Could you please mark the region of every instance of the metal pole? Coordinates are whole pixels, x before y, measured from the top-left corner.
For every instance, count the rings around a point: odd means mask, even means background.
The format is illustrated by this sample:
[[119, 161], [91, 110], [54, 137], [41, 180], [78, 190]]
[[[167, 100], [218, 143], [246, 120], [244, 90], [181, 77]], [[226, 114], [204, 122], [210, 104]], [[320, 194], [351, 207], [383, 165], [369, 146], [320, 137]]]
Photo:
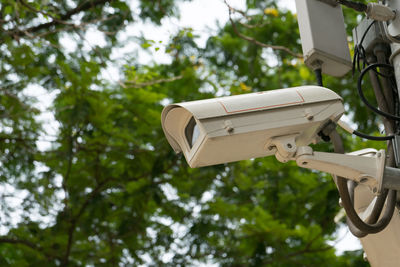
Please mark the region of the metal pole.
[[[392, 63], [394, 68], [397, 87], [400, 88], [400, 44], [392, 42], [391, 45], [391, 50], [392, 54], [390, 58], [391, 62]], [[400, 25], [400, 16], [398, 13], [396, 17], [391, 23], [391, 27], [388, 27], [389, 34], [391, 34], [391, 31], [395, 30], [396, 31], [392, 34], [400, 33], [400, 27], [396, 27]], [[398, 0], [388, 0], [388, 5], [395, 10], [400, 10], [400, 1]], [[397, 95], [398, 99], [400, 100], [400, 95]]]
[[389, 189], [400, 190], [400, 169], [388, 167], [385, 167], [385, 169], [383, 179], [383, 188]]
[[[392, 53], [390, 57], [390, 63], [393, 65], [397, 87], [400, 88], [400, 43], [392, 41], [394, 40], [390, 36], [391, 44], [391, 51]], [[398, 134], [398, 128], [396, 129], [397, 122], [393, 124], [394, 128], [395, 140], [391, 144], [393, 149], [395, 164], [396, 167], [400, 167], [400, 142]], [[398, 12], [396, 16], [387, 28], [386, 35], [396, 35], [400, 34], [400, 15]], [[400, 0], [388, 0], [387, 3], [392, 9], [396, 10], [400, 10]], [[394, 96], [399, 100], [396, 102], [400, 103], [400, 90], [398, 90], [398, 96]], [[382, 23], [387, 23], [386, 21]], [[396, 110], [393, 111], [396, 112]]]
[[[400, 89], [400, 44], [396, 43], [392, 43], [391, 46], [392, 55], [391, 59], [394, 69], [395, 73], [395, 77], [398, 89], [399, 87]], [[398, 99], [400, 100], [400, 95], [397, 95]]]

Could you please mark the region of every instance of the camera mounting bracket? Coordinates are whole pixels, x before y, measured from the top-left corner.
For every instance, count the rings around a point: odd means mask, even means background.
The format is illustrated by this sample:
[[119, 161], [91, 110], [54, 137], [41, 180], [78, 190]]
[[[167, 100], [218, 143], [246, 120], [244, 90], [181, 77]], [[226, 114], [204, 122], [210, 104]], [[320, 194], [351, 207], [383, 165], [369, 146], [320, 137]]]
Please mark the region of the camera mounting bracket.
[[385, 168], [385, 150], [365, 149], [347, 154], [330, 153], [313, 151], [312, 147], [306, 146], [297, 147], [294, 141], [296, 136], [294, 135], [273, 138], [269, 145], [276, 149], [275, 155], [278, 160], [282, 162], [287, 162], [294, 159], [299, 167], [317, 170], [346, 178], [368, 186], [373, 193], [377, 195], [381, 193], [383, 186], [383, 179]]

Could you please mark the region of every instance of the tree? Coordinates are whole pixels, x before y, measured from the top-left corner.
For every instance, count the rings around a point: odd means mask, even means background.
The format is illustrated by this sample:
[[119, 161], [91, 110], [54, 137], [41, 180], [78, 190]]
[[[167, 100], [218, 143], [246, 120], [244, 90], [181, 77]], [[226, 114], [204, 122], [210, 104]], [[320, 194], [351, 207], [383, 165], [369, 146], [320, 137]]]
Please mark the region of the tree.
[[[2, 266], [78, 266], [82, 265], [109, 266], [125, 265], [172, 266], [214, 262], [222, 266], [317, 266], [324, 264], [339, 266], [358, 261], [361, 255], [349, 253], [341, 257], [335, 256], [335, 249], [326, 242], [333, 239], [337, 225], [332, 221], [339, 210], [336, 188], [328, 175], [301, 170], [293, 165], [281, 165], [271, 158], [250, 160], [191, 170], [182, 158], [174, 154], [164, 138], [160, 123], [160, 113], [165, 103], [214, 97], [216, 93], [235, 94], [281, 88], [315, 82], [312, 74], [299, 59], [301, 52], [295, 14], [279, 8], [274, 1], [247, 1], [247, 7], [254, 11], [251, 16], [241, 11], [230, 9], [232, 14], [239, 14], [208, 40], [206, 48], [199, 48], [194, 41], [197, 36], [189, 29], [183, 29], [172, 38], [167, 48], [173, 59], [171, 63], [142, 65], [129, 57], [124, 63], [124, 79], [116, 84], [103, 78], [102, 73], [113, 61], [110, 53], [119, 45], [118, 34], [124, 34], [124, 27], [138, 19], [160, 24], [163, 17], [177, 15], [176, 1], [168, 0], [150, 1], [141, 0], [137, 18], [126, 1], [89, 0], [59, 1], [2, 1], [0, 7], [2, 24], [0, 54], [2, 124], [1, 131], [1, 188], [14, 187], [14, 194], [1, 196], [2, 224], [6, 230], [0, 238], [0, 262]], [[38, 149], [37, 142], [43, 138], [51, 138], [37, 117], [42, 112], [33, 106], [35, 99], [27, 97], [25, 88], [33, 85], [57, 92], [50, 111], [54, 116], [59, 130], [47, 149]], [[361, 128], [372, 131], [376, 120], [369, 120], [349, 88], [354, 88], [353, 77], [347, 76], [344, 80], [326, 79], [329, 87], [337, 89], [354, 110]], [[105, 45], [88, 47], [85, 34], [94, 27], [105, 40]], [[12, 200], [17, 194], [21, 195], [21, 221], [13, 224]], [[135, 39], [146, 49], [154, 52], [151, 40]], [[355, 14], [346, 13], [350, 28], [355, 22]], [[360, 145], [355, 140], [347, 139], [347, 147]], [[325, 143], [322, 149], [331, 149]], [[74, 48], [66, 47], [66, 41]]]

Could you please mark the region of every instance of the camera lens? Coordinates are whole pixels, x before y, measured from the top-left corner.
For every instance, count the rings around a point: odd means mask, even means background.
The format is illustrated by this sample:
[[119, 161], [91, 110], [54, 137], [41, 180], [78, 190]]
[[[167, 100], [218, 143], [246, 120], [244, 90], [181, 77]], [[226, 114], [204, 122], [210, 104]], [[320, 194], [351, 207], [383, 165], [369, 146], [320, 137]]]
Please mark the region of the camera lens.
[[197, 124], [196, 125], [196, 121], [193, 116], [188, 123], [185, 129], [185, 135], [190, 148], [192, 148], [194, 144], [197, 140], [200, 134], [199, 128]]

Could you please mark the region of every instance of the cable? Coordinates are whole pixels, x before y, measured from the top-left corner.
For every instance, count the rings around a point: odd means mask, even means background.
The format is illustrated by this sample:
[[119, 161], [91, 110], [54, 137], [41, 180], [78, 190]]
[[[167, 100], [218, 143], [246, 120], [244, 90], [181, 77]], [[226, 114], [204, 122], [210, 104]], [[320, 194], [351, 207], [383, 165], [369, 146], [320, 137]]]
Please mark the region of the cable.
[[375, 23], [377, 21], [373, 20], [367, 28], [363, 34], [363, 35], [360, 41], [360, 44], [361, 46], [367, 34], [370, 29]]
[[[360, 59], [364, 60], [363, 61], [363, 70], [368, 64], [369, 66], [369, 62], [367, 61], [365, 48], [363, 47], [363, 43], [365, 39], [367, 34], [376, 21], [374, 19], [368, 26], [364, 32], [360, 40], [359, 44], [355, 46], [353, 60], [352, 69], [353, 75], [357, 66], [358, 71], [361, 72], [360, 63]], [[377, 71], [374, 69], [373, 71], [377, 74], [383, 77], [387, 78], [391, 78], [393, 76], [386, 75]], [[382, 63], [384, 62], [380, 62], [378, 63]]]
[[[384, 190], [377, 198], [374, 206], [369, 216], [368, 217], [366, 222], [370, 224], [372, 223], [376, 223], [379, 218], [380, 215], [384, 206], [388, 192], [388, 190]], [[347, 223], [352, 234], [357, 237], [360, 238], [364, 237], [368, 235], [368, 233], [362, 231], [357, 228], [347, 216], [346, 218], [346, 223]], [[352, 202], [354, 206], [354, 191], [357, 184], [356, 182], [349, 180], [348, 181], [348, 189], [351, 201], [353, 201]]]
[[[372, 210], [365, 222], [360, 218], [354, 208], [354, 190], [357, 184], [342, 177], [336, 177], [336, 181], [342, 203], [347, 215], [346, 221], [352, 234], [360, 238], [372, 233], [376, 233], [382, 231], [389, 223], [393, 215], [394, 209], [396, 205], [396, 199], [397, 191], [393, 190], [383, 190], [377, 198]], [[366, 73], [372, 70], [371, 77], [376, 79], [372, 83], [375, 93], [377, 89], [381, 90], [378, 75], [383, 77], [385, 81], [393, 82], [393, 75], [387, 75], [387, 73], [382, 73], [377, 70], [378, 67], [393, 69], [393, 67], [380, 60], [378, 64], [369, 64], [366, 57], [366, 52], [362, 44], [368, 32], [374, 24], [376, 20], [381, 21], [391, 19], [394, 15], [392, 10], [381, 5], [371, 4], [365, 5], [351, 1], [336, 1], [350, 7], [358, 11], [365, 12], [373, 19], [364, 32], [359, 42], [355, 47], [353, 62], [353, 75], [356, 68], [362, 73], [358, 79], [357, 87], [359, 95], [365, 105], [376, 113], [388, 118], [395, 120], [400, 121], [400, 117], [393, 115], [394, 111], [380, 104], [379, 97], [377, 99], [379, 105], [379, 109], [368, 102], [362, 90], [362, 80]], [[343, 125], [343, 122], [339, 121], [338, 124], [347, 131], [360, 137], [371, 140], [386, 141], [393, 139], [393, 131], [385, 126], [386, 133], [390, 136], [371, 136], [354, 130], [347, 124]], [[343, 153], [343, 149], [342, 142], [334, 142], [335, 151]], [[395, 89], [386, 83], [384, 90]], [[382, 216], [382, 210], [387, 200], [387, 206]], [[337, 133], [333, 133], [331, 139], [334, 141], [333, 135], [337, 134], [336, 139], [340, 138]], [[360, 67], [360, 60], [363, 60], [362, 71]], [[386, 99], [389, 101], [394, 99]]]
[[[393, 190], [390, 190], [387, 197], [387, 206], [384, 213], [381, 218], [378, 222], [370, 222], [372, 223], [365, 222], [360, 218], [354, 208], [353, 199], [350, 195], [349, 190], [347, 183], [348, 180], [342, 177], [336, 176], [336, 182], [342, 202], [342, 205], [346, 212], [348, 218], [351, 222], [351, 230], [358, 229], [354, 232], [361, 235], [368, 234], [377, 233], [383, 230], [389, 223], [393, 215], [396, 204], [396, 197], [397, 191]], [[382, 203], [382, 198], [386, 199], [386, 193], [384, 190], [378, 198], [377, 202], [375, 204], [369, 220], [374, 221], [375, 219], [380, 217], [382, 209], [379, 207]], [[330, 136], [333, 141], [334, 148], [335, 152], [340, 153], [344, 153], [343, 145], [342, 141], [339, 142], [340, 137], [336, 131], [333, 131]]]
[[[333, 131], [329, 136], [331, 140], [334, 147], [335, 152], [338, 153], [343, 154], [344, 152], [344, 147], [343, 142], [340, 136], [337, 132], [338, 131]], [[356, 227], [354, 225], [348, 217], [346, 215], [346, 222], [348, 226], [351, 233], [355, 236], [360, 238], [364, 237], [368, 234], [366, 233], [361, 231]], [[355, 182], [353, 181], [349, 181], [350, 185], [350, 186], [349, 190], [351, 198], [354, 202], [354, 192]], [[334, 180], [336, 185], [337, 183], [337, 178], [334, 174], [333, 176]]]
[[371, 136], [363, 133], [356, 130], [354, 130], [353, 134], [359, 137], [370, 140], [379, 141], [388, 141], [393, 139], [395, 137], [393, 136]]
[[[346, 223], [348, 226], [351, 233], [355, 236], [359, 238], [361, 238], [366, 236], [369, 234], [360, 230], [356, 227], [354, 225], [349, 218], [349, 217], [346, 216]], [[354, 190], [357, 185], [356, 182], [352, 181], [348, 181], [349, 186], [348, 187], [349, 192], [351, 200], [354, 204]]]
[[[378, 75], [374, 72], [369, 72], [370, 80], [375, 96], [378, 106], [379, 109], [385, 112], [391, 113], [392, 115], [394, 109], [390, 109], [390, 106], [388, 101], [386, 100], [392, 100], [393, 98], [393, 94], [386, 91], [384, 92], [381, 85], [382, 83], [387, 80], [388, 79], [384, 78], [381, 84], [381, 82]], [[385, 89], [389, 89], [392, 93], [391, 88], [386, 88], [385, 86]], [[378, 62], [381, 63], [387, 63], [385, 62]], [[389, 132], [393, 132], [393, 130], [392, 130]], [[385, 128], [386, 130], [386, 126], [385, 124]]]
[[387, 141], [393, 139], [394, 137], [393, 135], [385, 136], [371, 136], [358, 131], [351, 128], [351, 126], [342, 120], [339, 120], [337, 123], [341, 128], [351, 134], [353, 134], [362, 138], [370, 140], [379, 141]]
[[337, 177], [337, 183], [339, 192], [342, 202], [344, 208], [348, 217], [354, 225], [356, 227], [360, 230], [369, 234], [376, 233], [381, 231], [386, 228], [390, 221], [393, 215], [396, 204], [396, 198], [397, 190], [390, 190], [388, 194], [387, 199], [388, 203], [384, 213], [382, 217], [378, 222], [371, 224], [364, 222], [358, 215], [353, 206], [349, 193], [347, 185], [347, 179], [341, 177]]
[[337, 4], [338, 3], [345, 6], [353, 9], [359, 12], [367, 12], [367, 5], [359, 2], [357, 2], [346, 0], [337, 0]]
[[389, 7], [388, 6], [377, 3], [368, 3], [367, 5], [359, 2], [357, 2], [346, 0], [336, 0], [336, 2], [343, 5], [353, 9], [359, 12], [365, 12], [368, 17], [374, 20], [381, 21], [387, 21], [392, 20], [395, 18], [396, 14], [394, 10]]
[[[375, 93], [378, 102], [378, 106], [380, 110], [393, 114], [400, 115], [396, 108], [398, 98], [393, 96], [397, 94], [397, 86], [394, 85], [394, 77], [385, 77], [381, 80], [382, 82], [381, 84], [378, 76], [373, 73], [370, 73], [372, 85], [374, 89], [378, 94]], [[374, 53], [377, 58], [377, 63], [387, 63], [386, 52], [390, 51], [390, 47], [380, 45], [374, 49]], [[392, 120], [384, 120], [385, 131], [389, 136], [389, 133], [395, 133], [394, 129], [396, 128], [396, 122]], [[387, 74], [391, 72], [383, 68], [382, 73]], [[378, 96], [381, 100], [378, 101]]]
[[363, 92], [362, 87], [362, 82], [363, 78], [367, 72], [374, 68], [380, 67], [393, 68], [391, 65], [383, 63], [374, 63], [365, 68], [361, 73], [358, 79], [357, 86], [359, 96], [366, 106], [376, 113], [388, 118], [391, 119], [395, 120], [400, 121], [400, 117], [380, 110], [373, 106], [366, 98]]
[[353, 75], [354, 75], [356, 64], [357, 61], [357, 68], [360, 73], [361, 69], [359, 64], [360, 56], [362, 53], [363, 67], [365, 67], [365, 63], [368, 64], [365, 54], [366, 54], [364, 47], [363, 48], [362, 44], [364, 41], [368, 32], [371, 28], [374, 25], [375, 21], [372, 21], [363, 34], [358, 45], [356, 45], [354, 49], [355, 49], [353, 59], [353, 64], [352, 69]]
[[314, 70], [316, 77], [318, 86], [321, 86], [322, 88], [323, 84], [322, 72], [321, 68], [318, 68]]

